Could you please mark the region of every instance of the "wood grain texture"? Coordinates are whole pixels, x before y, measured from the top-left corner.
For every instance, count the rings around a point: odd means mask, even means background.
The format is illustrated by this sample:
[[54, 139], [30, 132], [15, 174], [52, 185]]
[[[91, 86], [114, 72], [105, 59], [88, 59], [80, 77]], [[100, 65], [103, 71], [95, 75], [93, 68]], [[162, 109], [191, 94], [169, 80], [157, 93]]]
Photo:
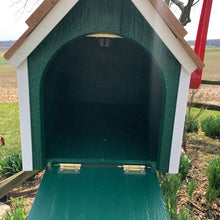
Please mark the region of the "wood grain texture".
[[82, 167], [79, 173], [75, 174], [69, 173], [62, 173], [56, 170], [53, 166], [50, 170], [46, 170], [31, 210], [27, 219], [35, 220], [44, 219], [58, 220], [62, 219], [91, 220], [147, 220], [168, 220], [170, 219], [164, 199], [162, 194], [155, 170], [150, 169], [146, 169], [146, 174], [124, 174], [123, 168], [89, 167]]
[[[32, 125], [33, 163], [34, 169], [42, 169], [44, 164], [47, 159], [44, 154], [46, 145], [42, 145], [44, 141], [41, 130], [43, 123], [41, 115], [42, 107], [40, 102], [41, 98], [40, 95], [45, 93], [39, 89], [46, 88], [44, 85], [50, 85], [41, 80], [44, 74], [50, 74], [48, 63], [52, 64], [51, 59], [53, 56], [56, 65], [52, 65], [59, 73], [59, 67], [65, 72], [63, 68], [63, 61], [67, 64], [73, 64], [72, 56], [68, 56], [64, 50], [61, 51], [61, 55], [57, 56], [58, 62], [55, 61], [54, 54], [61, 48], [69, 42], [74, 42], [73, 39], [77, 39], [81, 36], [91, 33], [112, 33], [132, 40], [138, 44], [152, 55], [153, 59], [159, 66], [161, 76], [164, 80], [164, 86], [166, 97], [166, 101], [164, 105], [165, 111], [163, 115], [162, 132], [158, 156], [156, 162], [156, 167], [162, 172], [167, 172], [169, 163], [170, 154], [171, 138], [173, 131], [173, 125], [179, 80], [179, 75], [181, 66], [166, 46], [133, 4], [126, 0], [117, 0], [112, 1], [106, 0], [85, 0], [79, 2], [49, 34], [45, 40], [36, 48], [28, 58], [29, 80]], [[63, 75], [59, 74], [60, 78], [56, 78], [60, 85], [66, 85], [60, 82], [65, 82], [65, 78], [62, 79]], [[151, 127], [155, 125], [151, 114], [149, 117]], [[153, 114], [155, 105], [153, 102], [149, 110]], [[151, 87], [157, 88], [159, 84], [155, 80]], [[56, 118], [54, 108], [50, 113], [52, 117]], [[61, 98], [59, 104], [63, 101], [63, 96], [59, 94], [57, 97]], [[46, 103], [47, 106], [51, 107], [54, 105]], [[104, 6], [109, 13], [103, 11]], [[119, 38], [113, 41], [124, 40]], [[83, 56], [87, 64], [88, 60]], [[48, 72], [44, 72], [46, 67]], [[82, 51], [88, 51], [86, 48]], [[123, 19], [120, 18], [123, 14]], [[52, 99], [47, 100], [52, 102]]]
[[180, 43], [185, 50], [191, 58], [195, 63], [197, 65], [198, 69], [203, 69], [205, 65], [193, 50], [190, 46], [183, 38], [181, 39], [179, 39], [177, 38]]
[[38, 171], [34, 170], [36, 171], [22, 171], [4, 180], [0, 182], [0, 198], [1, 198], [7, 194], [8, 194], [8, 192], [15, 188], [15, 187], [19, 185], [29, 178], [37, 173]]
[[21, 37], [14, 43], [4, 55], [4, 58], [8, 60], [10, 59], [12, 55], [16, 52], [25, 41], [32, 31], [32, 29], [30, 28], [28, 29], [27, 29]]
[[45, 0], [35, 11], [26, 21], [26, 25], [27, 23], [29, 26], [29, 27], [24, 33], [10, 48], [4, 55], [5, 59], [9, 60], [11, 57], [20, 47], [35, 28], [50, 11], [59, 0]]
[[205, 65], [204, 64], [194, 51], [192, 49], [188, 43], [184, 40], [184, 36], [188, 33], [187, 32], [184, 27], [183, 27], [179, 21], [170, 10], [166, 4], [166, 3], [161, 0], [148, 0], [150, 1], [152, 5], [156, 10], [167, 25], [176, 37], [182, 46], [190, 57], [195, 63], [197, 65], [198, 69], [200, 69], [204, 68]]
[[31, 16], [26, 20], [26, 24], [31, 28], [33, 29], [49, 12], [59, 0], [44, 0], [43, 2]]
[[166, 3], [161, 0], [149, 0], [153, 6], [171, 30], [175, 36], [176, 35], [178, 38], [182, 38], [188, 33], [179, 21], [170, 10], [166, 4]]
[[[199, 69], [203, 69], [204, 65], [194, 52], [183, 38], [187, 33], [186, 31], [167, 6], [163, 1], [159, 0], [149, 0], [158, 13], [165, 22], [165, 23], [170, 29], [176, 37], [180, 42], [183, 47], [198, 67]], [[31, 33], [43, 19], [51, 10], [54, 6], [59, 0], [45, 0], [37, 9], [27, 20], [26, 22], [29, 26], [28, 30], [20, 37], [4, 55], [5, 59], [9, 60], [12, 56], [20, 47]]]

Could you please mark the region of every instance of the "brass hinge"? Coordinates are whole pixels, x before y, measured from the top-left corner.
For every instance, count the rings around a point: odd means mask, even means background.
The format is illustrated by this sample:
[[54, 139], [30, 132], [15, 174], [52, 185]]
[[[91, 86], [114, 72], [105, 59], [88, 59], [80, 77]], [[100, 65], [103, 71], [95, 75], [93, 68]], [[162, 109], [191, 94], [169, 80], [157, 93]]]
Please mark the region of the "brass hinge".
[[124, 165], [122, 166], [125, 174], [146, 174], [146, 169], [145, 171], [146, 166], [144, 165]]
[[60, 163], [59, 166], [59, 172], [75, 173], [80, 173], [80, 170], [82, 165], [80, 164], [72, 164], [68, 163], [64, 164], [65, 163]]

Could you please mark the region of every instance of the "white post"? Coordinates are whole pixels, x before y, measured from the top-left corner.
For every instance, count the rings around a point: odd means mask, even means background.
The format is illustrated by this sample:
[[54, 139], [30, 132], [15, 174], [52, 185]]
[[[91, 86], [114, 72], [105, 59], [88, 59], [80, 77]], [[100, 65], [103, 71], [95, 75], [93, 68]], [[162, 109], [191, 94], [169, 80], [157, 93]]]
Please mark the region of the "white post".
[[178, 173], [181, 149], [183, 134], [185, 120], [185, 116], [186, 112], [188, 95], [189, 90], [189, 86], [191, 74], [187, 73], [185, 69], [182, 66], [181, 70], [179, 82], [179, 86], [177, 100], [175, 116], [173, 131], [172, 141], [170, 157], [169, 169], [169, 173]]
[[29, 87], [28, 74], [28, 70], [27, 59], [25, 59], [22, 64], [18, 67], [17, 74], [18, 87], [19, 99], [20, 122], [21, 137], [22, 155], [22, 160], [23, 170], [28, 171], [32, 171], [33, 169], [33, 162], [32, 147], [31, 126], [30, 108]]

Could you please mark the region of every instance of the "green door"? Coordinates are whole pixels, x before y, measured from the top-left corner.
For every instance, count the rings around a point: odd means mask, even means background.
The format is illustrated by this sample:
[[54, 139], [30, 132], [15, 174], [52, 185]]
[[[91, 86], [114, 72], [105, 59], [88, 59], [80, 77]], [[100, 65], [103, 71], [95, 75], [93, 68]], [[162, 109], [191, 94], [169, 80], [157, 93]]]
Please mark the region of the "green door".
[[154, 220], [163, 220], [170, 219], [155, 171], [152, 169], [146, 169], [146, 172], [137, 174], [124, 171], [122, 167], [115, 167], [111, 166], [107, 167], [82, 166], [79, 173], [67, 173], [60, 171], [60, 167], [53, 167], [46, 171], [43, 178], [28, 218], [32, 220], [65, 220], [75, 220], [147, 220], [145, 219]]

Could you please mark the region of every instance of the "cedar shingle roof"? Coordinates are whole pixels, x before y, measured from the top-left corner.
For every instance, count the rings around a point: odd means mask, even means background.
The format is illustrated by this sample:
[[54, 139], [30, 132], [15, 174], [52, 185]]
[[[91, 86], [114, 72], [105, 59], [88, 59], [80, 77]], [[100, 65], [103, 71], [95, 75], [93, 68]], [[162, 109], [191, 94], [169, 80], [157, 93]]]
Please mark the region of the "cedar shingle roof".
[[[166, 24], [175, 36], [184, 49], [194, 62], [199, 69], [201, 69], [205, 66], [201, 60], [184, 39], [184, 38], [187, 33], [186, 31], [177, 18], [175, 17], [166, 4], [166, 3], [161, 0], [149, 0], [155, 9]], [[19, 48], [25, 41], [30, 34], [50, 11], [59, 0], [44, 0], [42, 3], [36, 10], [26, 21], [26, 22], [29, 27], [24, 33], [12, 46], [5, 54], [4, 56], [7, 60], [11, 58], [12, 56]]]

